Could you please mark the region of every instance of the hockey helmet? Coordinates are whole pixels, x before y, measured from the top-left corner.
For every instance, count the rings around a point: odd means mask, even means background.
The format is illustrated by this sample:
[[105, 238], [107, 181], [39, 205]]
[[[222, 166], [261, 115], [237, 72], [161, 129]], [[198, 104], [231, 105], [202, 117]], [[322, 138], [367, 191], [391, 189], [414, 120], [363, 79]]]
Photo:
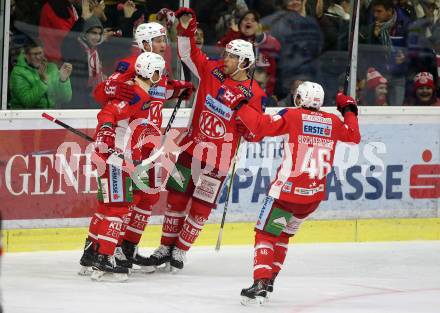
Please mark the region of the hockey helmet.
[[[250, 67], [255, 61], [255, 57], [252, 43], [249, 42], [241, 39], [237, 39], [230, 41], [226, 46], [225, 51], [232, 54], [237, 55], [239, 58], [239, 65], [240, 69], [246, 69]], [[249, 64], [245, 68], [241, 68], [240, 65], [246, 60], [244, 59], [249, 59]]]
[[139, 48], [143, 51], [144, 51], [144, 46], [143, 41], [147, 41], [150, 46], [151, 50], [152, 48], [152, 39], [158, 37], [162, 36], [166, 36], [167, 34], [165, 27], [160, 24], [156, 22], [151, 22], [149, 23], [144, 23], [139, 25], [136, 29], [134, 36], [136, 42]]
[[324, 97], [324, 90], [320, 84], [308, 81], [305, 81], [298, 86], [294, 99], [295, 105], [299, 107], [311, 108], [319, 110], [323, 103]]
[[[137, 57], [135, 65], [135, 70], [136, 74], [146, 79], [150, 79], [153, 83], [157, 83], [161, 79], [165, 66], [165, 62], [162, 56], [158, 54], [150, 52], [143, 52]], [[154, 74], [157, 70], [159, 73], [159, 79], [155, 81], [152, 79]]]

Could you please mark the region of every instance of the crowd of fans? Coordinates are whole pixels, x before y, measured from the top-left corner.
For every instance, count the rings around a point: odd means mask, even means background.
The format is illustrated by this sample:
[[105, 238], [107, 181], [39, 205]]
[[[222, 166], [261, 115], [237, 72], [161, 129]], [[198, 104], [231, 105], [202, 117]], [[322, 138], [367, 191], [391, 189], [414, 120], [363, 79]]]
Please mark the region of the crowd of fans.
[[[178, 0], [149, 1], [145, 0], [11, 0], [8, 107], [12, 109], [65, 108], [98, 108], [92, 96], [92, 89], [111, 73], [117, 60], [130, 54], [133, 47], [133, 32], [140, 23], [158, 21], [167, 27], [169, 38], [167, 56], [172, 65], [172, 76], [178, 76], [180, 66], [175, 49], [176, 32], [173, 12], [180, 5]], [[195, 10], [199, 24], [196, 43], [210, 56], [216, 55], [230, 40], [240, 38], [253, 42], [256, 54], [256, 68], [253, 72], [254, 78], [268, 94], [268, 104], [272, 106], [293, 106], [292, 98], [299, 83], [306, 80], [316, 81], [324, 86], [326, 93], [326, 105], [331, 105], [337, 90], [343, 86], [347, 56], [350, 10], [350, 0], [192, 0], [191, 7]], [[360, 10], [357, 97], [360, 104], [369, 106], [438, 105], [440, 58], [440, 0], [360, 0]]]

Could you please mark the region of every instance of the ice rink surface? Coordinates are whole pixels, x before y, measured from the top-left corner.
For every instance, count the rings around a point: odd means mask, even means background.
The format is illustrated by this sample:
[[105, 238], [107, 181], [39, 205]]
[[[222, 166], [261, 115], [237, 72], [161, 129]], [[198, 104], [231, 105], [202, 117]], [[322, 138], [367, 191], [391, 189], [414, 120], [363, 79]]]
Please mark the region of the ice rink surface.
[[[240, 290], [251, 285], [253, 247], [223, 247], [219, 254], [212, 247], [194, 248], [190, 251], [185, 269], [175, 276], [168, 273], [134, 274], [127, 283], [98, 283], [77, 275], [81, 251], [25, 253], [6, 254], [3, 259], [1, 280], [5, 313], [149, 313], [177, 313], [181, 312], [202, 313], [266, 312], [275, 313], [350, 313], [357, 312], [368, 313], [385, 312], [440, 313], [440, 241], [425, 242], [366, 243], [320, 244], [305, 244], [291, 245], [284, 269], [275, 283], [274, 292], [269, 302], [262, 307], [245, 307], [240, 304]], [[149, 254], [153, 250], [147, 249], [142, 251]]]

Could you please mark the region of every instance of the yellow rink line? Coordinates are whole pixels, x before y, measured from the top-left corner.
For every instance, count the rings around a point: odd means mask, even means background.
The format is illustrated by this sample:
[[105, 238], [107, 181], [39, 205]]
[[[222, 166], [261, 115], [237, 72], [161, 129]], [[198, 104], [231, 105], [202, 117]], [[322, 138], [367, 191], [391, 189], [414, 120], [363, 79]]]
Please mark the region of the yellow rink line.
[[[388, 241], [423, 240], [440, 240], [440, 218], [420, 218], [416, 219], [373, 219], [351, 220], [326, 220], [306, 221], [302, 226], [301, 230], [294, 240], [298, 243], [343, 242]], [[27, 229], [7, 230], [3, 231], [3, 239], [4, 251], [9, 252], [40, 251], [51, 250], [73, 250], [82, 248], [87, 232], [87, 228], [52, 228], [50, 229]], [[254, 233], [253, 231], [254, 223], [228, 223], [224, 228], [222, 244], [227, 245], [242, 245], [253, 244]], [[200, 246], [215, 245], [219, 229], [219, 224], [206, 224], [196, 244]], [[145, 247], [155, 247], [159, 245], [161, 225], [150, 225], [144, 234], [140, 246]]]

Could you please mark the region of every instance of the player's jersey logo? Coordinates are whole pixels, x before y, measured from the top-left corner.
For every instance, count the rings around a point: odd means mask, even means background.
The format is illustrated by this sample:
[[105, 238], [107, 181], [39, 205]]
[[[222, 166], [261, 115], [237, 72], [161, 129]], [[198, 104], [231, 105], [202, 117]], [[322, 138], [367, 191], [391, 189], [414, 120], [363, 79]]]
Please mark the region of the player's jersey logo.
[[214, 139], [218, 139], [223, 138], [226, 132], [226, 127], [223, 121], [218, 117], [212, 113], [208, 111], [202, 111], [199, 120], [199, 127], [202, 133], [208, 137]]
[[116, 72], [123, 73], [125, 73], [129, 68], [130, 64], [128, 62], [124, 61], [120, 61], [117, 65], [116, 70]]
[[225, 74], [218, 68], [214, 68], [211, 73], [213, 73], [211, 74], [221, 82], [223, 83], [225, 79]]
[[331, 137], [332, 127], [331, 125], [319, 123], [304, 121], [303, 122], [303, 134], [315, 135], [316, 136]]
[[151, 104], [147, 114], [147, 119], [152, 123], [158, 127], [160, 127], [162, 122], [162, 103], [158, 101], [153, 101]]
[[211, 112], [229, 121], [230, 121], [233, 112], [230, 108], [214, 98], [210, 95], [208, 94], [206, 98], [206, 100], [205, 104]]
[[165, 99], [166, 97], [166, 88], [163, 86], [157, 86], [150, 88], [148, 93], [149, 93], [150, 96], [157, 99]]

